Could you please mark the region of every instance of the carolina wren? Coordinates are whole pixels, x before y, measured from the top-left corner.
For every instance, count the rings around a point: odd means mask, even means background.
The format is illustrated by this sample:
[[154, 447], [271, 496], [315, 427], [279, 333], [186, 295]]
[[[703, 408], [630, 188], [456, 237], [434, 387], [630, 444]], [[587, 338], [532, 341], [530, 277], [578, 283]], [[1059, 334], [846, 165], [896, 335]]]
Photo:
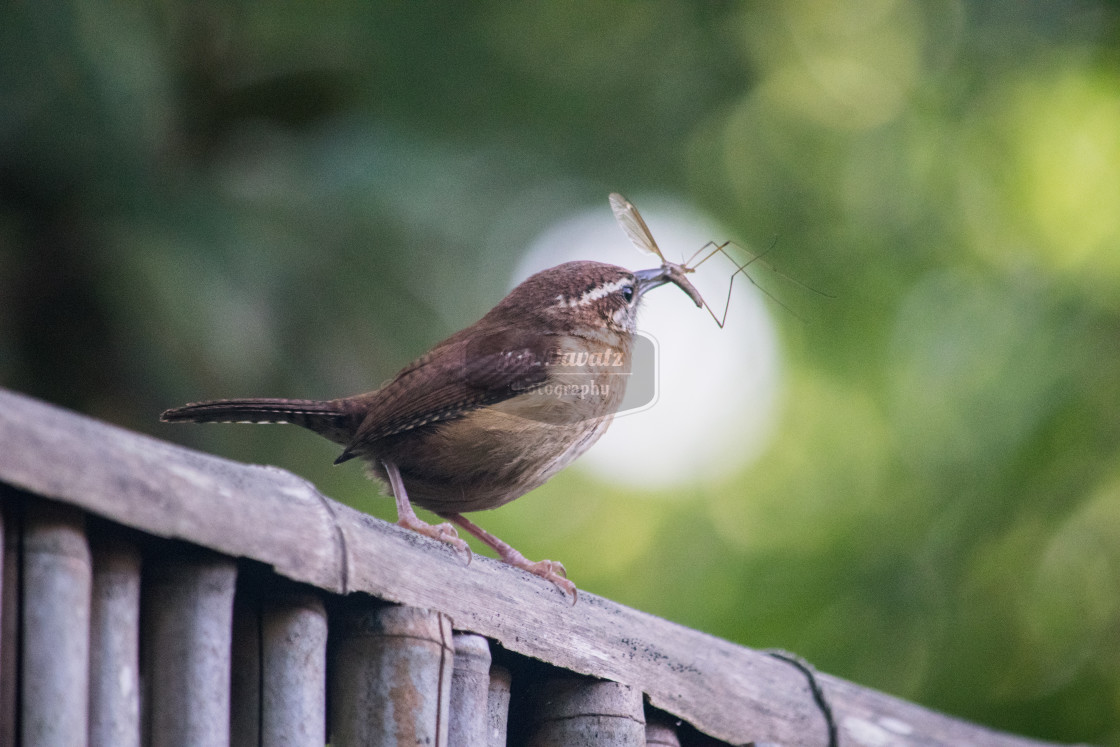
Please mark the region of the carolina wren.
[[334, 400], [238, 399], [201, 402], [165, 411], [160, 418], [166, 422], [225, 422], [296, 423], [345, 447], [335, 464], [357, 457], [367, 462], [373, 476], [388, 483], [397, 502], [398, 524], [449, 544], [469, 556], [469, 548], [449, 522], [433, 526], [417, 518], [410, 504], [420, 505], [475, 535], [508, 563], [549, 580], [574, 599], [577, 591], [560, 563], [547, 560], [532, 563], [510, 546], [464, 517], [463, 513], [496, 508], [538, 487], [588, 449], [608, 428], [624, 394], [638, 309], [646, 291], [673, 282], [698, 302], [699, 296], [683, 274], [689, 270], [667, 262], [658, 268], [634, 272], [609, 264], [581, 260], [541, 271], [524, 281], [476, 323], [442, 341], [376, 391]]

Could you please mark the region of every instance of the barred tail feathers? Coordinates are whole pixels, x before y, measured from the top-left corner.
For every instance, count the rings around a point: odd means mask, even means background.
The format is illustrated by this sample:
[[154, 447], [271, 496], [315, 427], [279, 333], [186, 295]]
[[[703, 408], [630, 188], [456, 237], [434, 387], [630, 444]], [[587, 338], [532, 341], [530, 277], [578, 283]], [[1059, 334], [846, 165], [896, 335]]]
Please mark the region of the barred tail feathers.
[[163, 412], [160, 419], [164, 422], [227, 423], [289, 423], [301, 426], [340, 443], [348, 442], [351, 434], [349, 414], [339, 401], [301, 400], [274, 398], [251, 398], [207, 401], [189, 404]]

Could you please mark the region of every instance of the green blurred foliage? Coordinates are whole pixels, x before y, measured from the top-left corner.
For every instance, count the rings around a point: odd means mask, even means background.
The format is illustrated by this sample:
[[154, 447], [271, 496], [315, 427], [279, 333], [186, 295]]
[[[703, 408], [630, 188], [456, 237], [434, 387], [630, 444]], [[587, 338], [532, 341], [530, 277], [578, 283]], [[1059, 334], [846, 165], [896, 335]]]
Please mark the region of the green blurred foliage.
[[1065, 741], [1120, 742], [1120, 21], [1116, 3], [863, 0], [852, 3], [355, 3], [164, 3], [6, 3], [0, 17], [0, 380], [4, 385], [149, 433], [247, 461], [276, 463], [306, 476], [328, 494], [388, 518], [393, 509], [354, 469], [331, 469], [334, 446], [293, 429], [169, 428], [154, 420], [161, 408], [194, 399], [239, 395], [334, 396], [368, 390], [438, 339], [477, 318], [506, 291], [510, 267], [535, 233], [575, 208], [601, 207], [608, 191], [677, 193], [701, 207], [749, 243], [776, 237], [782, 270], [836, 296], [806, 323], [783, 318], [787, 378], [779, 434], [762, 459], [733, 480], [654, 500], [569, 473], [482, 521], [531, 556], [562, 558], [579, 586], [745, 644], [793, 649], [827, 671], [1004, 729]]

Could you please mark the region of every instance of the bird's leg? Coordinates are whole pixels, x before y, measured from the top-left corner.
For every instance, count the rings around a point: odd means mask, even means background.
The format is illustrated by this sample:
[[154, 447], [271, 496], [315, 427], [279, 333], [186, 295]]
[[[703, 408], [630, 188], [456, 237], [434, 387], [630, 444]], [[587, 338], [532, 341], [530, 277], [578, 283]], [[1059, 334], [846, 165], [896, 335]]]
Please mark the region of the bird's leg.
[[468, 565], [472, 557], [471, 550], [465, 541], [459, 538], [456, 529], [447, 522], [437, 525], [431, 525], [419, 519], [415, 513], [408, 498], [399, 470], [395, 463], [387, 460], [382, 460], [395, 499], [398, 515], [397, 524], [423, 535], [451, 545], [459, 554], [465, 554]]
[[566, 571], [560, 562], [548, 560], [533, 562], [528, 560], [519, 552], [511, 546], [483, 529], [460, 514], [450, 513], [439, 513], [440, 516], [458, 525], [493, 549], [502, 561], [548, 580], [556, 586], [567, 596], [571, 596], [573, 605], [577, 599], [577, 590], [575, 585], [566, 578]]

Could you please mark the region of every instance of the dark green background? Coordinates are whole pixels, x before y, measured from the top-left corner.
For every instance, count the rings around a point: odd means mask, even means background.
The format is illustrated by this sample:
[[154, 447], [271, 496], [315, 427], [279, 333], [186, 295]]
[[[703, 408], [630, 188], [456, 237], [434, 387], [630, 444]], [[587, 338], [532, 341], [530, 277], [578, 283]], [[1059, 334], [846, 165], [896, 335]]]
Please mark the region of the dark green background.
[[855, 3], [503, 2], [460, 3], [6, 3], [0, 13], [0, 383], [114, 422], [245, 461], [276, 463], [308, 477], [327, 494], [387, 517], [393, 512], [354, 468], [331, 468], [337, 448], [292, 428], [171, 428], [155, 421], [161, 408], [200, 398], [241, 395], [334, 396], [368, 390], [434, 342], [477, 318], [506, 291], [510, 269], [533, 236], [572, 209], [605, 208], [607, 192], [674, 194], [712, 215], [750, 246], [778, 237], [775, 259], [785, 272], [836, 297], [810, 300], [806, 323], [778, 312], [786, 370], [779, 434], [760, 460], [733, 479], [655, 500], [598, 484], [574, 470], [482, 522], [531, 557], [561, 558], [580, 587], [750, 646], [791, 649], [829, 672], [1004, 729], [1065, 741], [1120, 742], [1120, 14], [1115, 3], [864, 0]]

